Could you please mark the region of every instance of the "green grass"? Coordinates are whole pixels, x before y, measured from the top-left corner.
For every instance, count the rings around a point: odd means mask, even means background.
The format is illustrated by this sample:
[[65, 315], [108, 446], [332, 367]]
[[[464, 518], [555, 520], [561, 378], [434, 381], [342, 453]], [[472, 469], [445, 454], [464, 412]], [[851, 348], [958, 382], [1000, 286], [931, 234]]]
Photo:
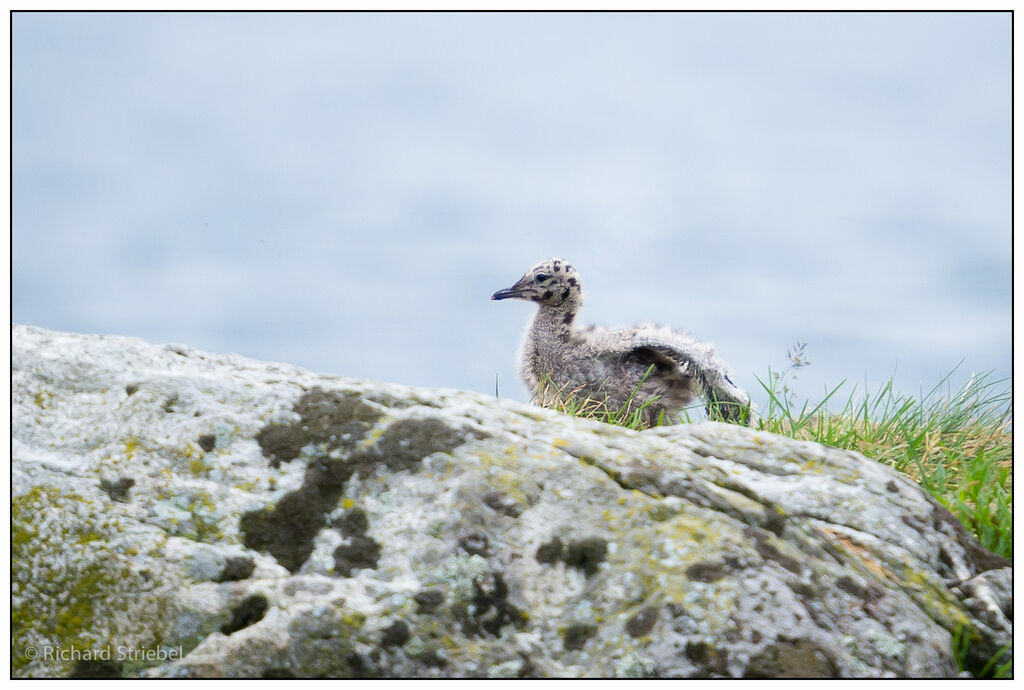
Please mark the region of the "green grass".
[[769, 396], [768, 408], [755, 426], [770, 432], [859, 452], [908, 475], [954, 514], [985, 548], [1012, 560], [1012, 397], [1007, 380], [995, 380], [988, 374], [975, 375], [956, 392], [948, 390], [949, 374], [927, 393], [916, 397], [896, 393], [890, 380], [876, 391], [858, 394], [854, 386], [839, 406], [835, 406], [845, 382], [828, 392], [818, 404], [800, 403], [778, 386], [781, 377], [769, 375], [768, 382], [759, 381]]
[[969, 671], [976, 678], [992, 678], [997, 679], [1013, 677], [1013, 660], [1006, 658], [1006, 653], [1011, 650], [1011, 643], [1000, 648], [981, 668], [972, 668], [968, 661], [970, 648], [974, 639], [971, 629], [959, 624], [952, 632], [952, 647], [953, 657], [959, 671]]
[[[954, 370], [928, 392], [915, 397], [895, 392], [891, 380], [874, 392], [850, 387], [844, 396], [845, 381], [828, 391], [819, 402], [799, 401], [788, 385], [798, 370], [810, 364], [800, 342], [787, 353], [790, 364], [783, 372], [769, 372], [766, 380], [758, 380], [768, 396], [768, 405], [753, 424], [754, 428], [862, 453], [909, 476], [952, 512], [987, 549], [1012, 560], [1012, 397], [1008, 380], [994, 380], [990, 374], [975, 375], [955, 393], [948, 388]], [[612, 410], [605, 400], [584, 397], [546, 387], [537, 402], [565, 413], [639, 430], [647, 427], [642, 417], [643, 406], [633, 405], [633, 395], [623, 407]], [[704, 414], [693, 407], [694, 416], [685, 410], [681, 421], [690, 422]]]

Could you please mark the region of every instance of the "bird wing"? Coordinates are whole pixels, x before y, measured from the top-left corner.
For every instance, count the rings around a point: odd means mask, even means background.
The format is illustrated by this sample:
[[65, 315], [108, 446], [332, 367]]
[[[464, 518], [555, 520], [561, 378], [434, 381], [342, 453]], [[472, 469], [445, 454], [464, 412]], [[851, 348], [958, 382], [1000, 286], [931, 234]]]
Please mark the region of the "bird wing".
[[624, 361], [637, 364], [644, 370], [654, 366], [656, 372], [663, 373], [678, 369], [688, 369], [688, 363], [679, 359], [677, 351], [655, 345], [642, 344], [634, 346], [623, 351], [620, 355]]
[[641, 326], [636, 328], [618, 332], [609, 349], [617, 353], [627, 362], [632, 361], [646, 368], [653, 365], [660, 375], [665, 375], [674, 369], [681, 375], [695, 379], [700, 393], [708, 408], [715, 406], [728, 419], [739, 420], [749, 414], [750, 399], [746, 392], [734, 383], [727, 365], [717, 357], [712, 346], [685, 333], [658, 326]]
[[684, 369], [700, 369], [709, 358], [714, 356], [712, 347], [687, 334], [664, 327], [643, 325], [634, 328], [608, 333], [605, 337], [605, 348], [609, 351], [617, 354], [625, 359], [655, 365], [659, 370], [665, 367], [680, 367]]
[[652, 383], [656, 381], [663, 391], [662, 395], [669, 395], [665, 399], [666, 404], [676, 400], [684, 404], [690, 400], [695, 393], [700, 392], [689, 362], [679, 361], [678, 352], [658, 345], [646, 345], [638, 344], [615, 354], [624, 366], [645, 380], [649, 377]]

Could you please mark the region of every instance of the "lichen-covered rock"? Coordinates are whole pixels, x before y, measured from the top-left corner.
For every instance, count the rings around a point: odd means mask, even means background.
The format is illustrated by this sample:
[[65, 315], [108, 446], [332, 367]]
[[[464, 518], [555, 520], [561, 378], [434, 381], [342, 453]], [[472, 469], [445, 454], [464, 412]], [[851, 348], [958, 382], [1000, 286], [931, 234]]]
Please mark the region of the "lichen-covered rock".
[[1009, 564], [980, 548], [954, 519], [910, 481], [863, 456], [734, 426], [710, 423], [635, 432], [459, 391], [421, 389], [317, 375], [293, 367], [116, 337], [81, 336], [16, 325], [13, 331], [12, 663], [14, 676], [307, 677], [747, 677], [956, 676], [952, 636], [968, 640], [967, 669], [978, 669], [1005, 650], [1013, 630]]

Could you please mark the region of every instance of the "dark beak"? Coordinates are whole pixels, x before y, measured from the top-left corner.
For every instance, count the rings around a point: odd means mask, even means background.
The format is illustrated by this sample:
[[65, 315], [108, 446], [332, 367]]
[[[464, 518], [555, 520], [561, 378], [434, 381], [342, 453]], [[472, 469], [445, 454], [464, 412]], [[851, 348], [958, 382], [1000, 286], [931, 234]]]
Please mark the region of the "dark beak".
[[494, 293], [491, 297], [492, 300], [500, 300], [520, 297], [521, 293], [514, 285], [513, 287], [500, 290]]

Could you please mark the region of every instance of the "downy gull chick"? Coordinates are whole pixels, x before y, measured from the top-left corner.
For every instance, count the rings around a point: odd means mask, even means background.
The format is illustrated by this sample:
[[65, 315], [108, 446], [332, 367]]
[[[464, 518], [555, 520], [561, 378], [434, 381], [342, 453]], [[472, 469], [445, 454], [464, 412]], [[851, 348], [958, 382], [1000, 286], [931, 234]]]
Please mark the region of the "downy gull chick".
[[526, 334], [521, 353], [521, 373], [537, 404], [548, 405], [557, 399], [572, 396], [602, 401], [612, 410], [642, 408], [641, 415], [646, 425], [679, 423], [679, 413], [696, 397], [702, 398], [710, 415], [713, 407], [727, 420], [737, 422], [747, 421], [752, 417], [749, 396], [732, 381], [727, 365], [717, 358], [711, 346], [685, 333], [662, 326], [645, 324], [622, 330], [611, 330], [594, 326], [576, 328], [575, 319], [582, 305], [582, 287], [578, 272], [564, 260], [553, 258], [535, 265], [515, 285], [492, 294], [491, 300], [515, 298], [536, 302], [539, 308]]

